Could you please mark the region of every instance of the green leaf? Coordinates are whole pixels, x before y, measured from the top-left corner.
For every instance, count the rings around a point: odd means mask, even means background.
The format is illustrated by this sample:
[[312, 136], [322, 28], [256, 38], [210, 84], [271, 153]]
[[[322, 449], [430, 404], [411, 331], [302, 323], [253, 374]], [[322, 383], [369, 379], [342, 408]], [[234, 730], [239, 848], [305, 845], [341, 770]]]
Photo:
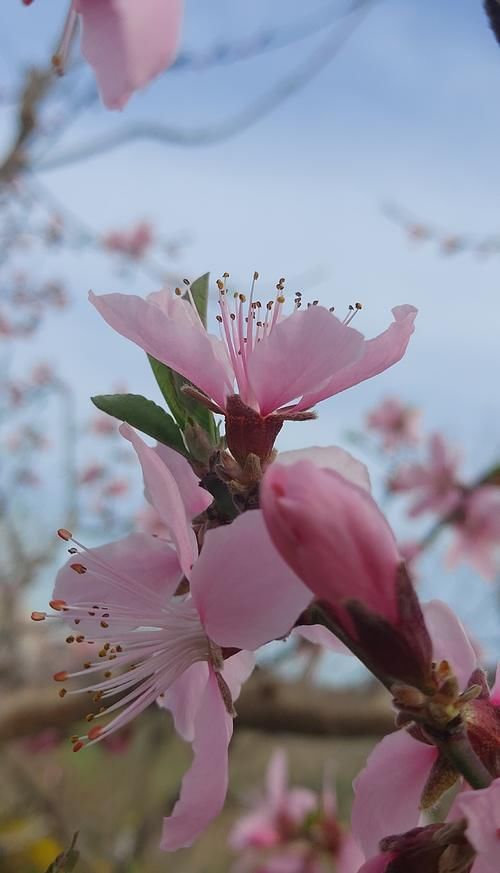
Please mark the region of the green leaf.
[[[182, 386], [192, 384], [179, 374], [152, 356], [148, 355], [149, 361], [161, 392], [173, 416], [180, 428], [184, 430], [190, 419], [198, 423], [209, 436], [211, 442], [215, 445], [218, 437], [215, 420], [211, 411], [182, 391]], [[206, 327], [208, 306], [209, 278], [208, 272], [194, 281], [190, 286], [191, 293], [202, 322]], [[188, 299], [186, 294], [183, 299]]]
[[98, 395], [91, 398], [95, 406], [102, 411], [122, 421], [127, 423], [160, 442], [173, 448], [186, 456], [187, 453], [180, 429], [172, 417], [164, 410], [152, 401], [140, 395], [130, 394], [117, 394], [115, 395]]
[[500, 483], [500, 464], [496, 464], [491, 468], [479, 477], [476, 486], [489, 484], [498, 486]]
[[197, 422], [205, 431], [214, 445], [217, 441], [217, 431], [214, 417], [210, 410], [182, 391], [182, 386], [192, 384], [179, 374], [148, 354], [150, 364], [161, 392], [175, 420], [182, 431], [184, 431], [190, 420]]
[[209, 290], [209, 278], [210, 274], [207, 272], [191, 283], [190, 289], [197, 309], [204, 326], [206, 327], [207, 323], [208, 302]]
[[181, 429], [184, 429], [186, 422], [185, 397], [181, 395], [179, 390], [178, 381], [181, 377], [164, 364], [148, 354], [148, 359], [161, 392], [174, 418]]
[[75, 849], [78, 833], [75, 833], [72, 840], [70, 848], [57, 857], [47, 870], [46, 873], [72, 873], [76, 867], [80, 857], [80, 853]]

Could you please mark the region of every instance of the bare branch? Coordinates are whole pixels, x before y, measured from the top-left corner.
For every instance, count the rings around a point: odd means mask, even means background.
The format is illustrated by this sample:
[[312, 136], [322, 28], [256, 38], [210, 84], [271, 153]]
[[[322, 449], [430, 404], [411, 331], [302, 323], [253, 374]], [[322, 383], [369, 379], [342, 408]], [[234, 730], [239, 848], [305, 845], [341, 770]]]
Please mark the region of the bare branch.
[[36, 163], [33, 167], [38, 171], [46, 171], [66, 166], [109, 151], [135, 140], [147, 140], [185, 147], [196, 147], [220, 143], [244, 131], [259, 121], [304, 87], [324, 70], [334, 59], [349, 40], [378, 0], [362, 0], [352, 7], [342, 26], [329, 29], [327, 38], [291, 74], [284, 78], [269, 92], [253, 104], [224, 123], [209, 127], [187, 130], [156, 123], [138, 122], [50, 158]]
[[25, 167], [27, 160], [26, 149], [32, 136], [38, 127], [38, 115], [41, 104], [51, 88], [54, 81], [54, 74], [52, 68], [44, 69], [33, 69], [28, 72], [26, 80], [20, 99], [20, 103], [18, 111], [18, 126], [14, 140], [6, 156], [0, 166], [0, 183], [8, 183]]
[[[395, 728], [387, 695], [368, 691], [365, 687], [358, 691], [335, 691], [303, 683], [282, 683], [265, 671], [258, 671], [245, 686], [237, 703], [237, 726], [251, 728], [268, 732], [286, 732], [322, 736], [383, 736]], [[0, 716], [0, 742], [32, 736], [48, 728], [55, 728], [68, 733], [71, 725], [84, 718], [87, 713], [97, 711], [90, 695], [68, 695], [61, 700], [53, 686], [40, 689], [30, 688], [12, 692], [3, 704]]]

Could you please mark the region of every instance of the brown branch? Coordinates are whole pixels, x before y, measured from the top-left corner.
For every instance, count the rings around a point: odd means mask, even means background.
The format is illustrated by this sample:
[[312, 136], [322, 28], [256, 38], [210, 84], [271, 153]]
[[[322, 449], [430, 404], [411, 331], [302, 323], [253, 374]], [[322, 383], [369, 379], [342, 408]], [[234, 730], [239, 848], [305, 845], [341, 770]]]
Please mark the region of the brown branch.
[[[269, 732], [286, 732], [320, 736], [382, 736], [394, 729], [393, 717], [387, 696], [371, 690], [336, 691], [302, 683], [287, 683], [279, 681], [263, 671], [258, 671], [245, 686], [237, 703], [237, 726]], [[0, 742], [30, 737], [48, 728], [56, 728], [69, 735], [72, 724], [84, 718], [86, 714], [96, 710], [90, 694], [68, 695], [61, 700], [54, 685], [42, 689], [30, 688], [12, 692], [3, 702], [0, 714]]]
[[17, 116], [17, 131], [13, 142], [6, 155], [0, 164], [0, 183], [10, 183], [26, 165], [26, 148], [32, 136], [38, 128], [39, 112], [40, 106], [54, 83], [54, 75], [52, 67], [45, 69], [31, 69], [27, 74], [25, 83], [21, 94]]

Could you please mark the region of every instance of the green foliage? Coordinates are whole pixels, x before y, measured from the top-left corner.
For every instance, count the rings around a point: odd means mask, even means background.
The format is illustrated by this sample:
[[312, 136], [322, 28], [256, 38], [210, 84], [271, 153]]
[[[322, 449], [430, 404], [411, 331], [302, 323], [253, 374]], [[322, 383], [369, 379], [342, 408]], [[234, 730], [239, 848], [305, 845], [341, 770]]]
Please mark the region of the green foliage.
[[207, 272], [194, 281], [190, 286], [192, 295], [199, 315], [206, 328], [207, 322], [209, 284], [209, 273]]
[[164, 410], [152, 401], [140, 395], [130, 394], [117, 394], [113, 395], [98, 395], [91, 398], [95, 406], [102, 411], [122, 421], [127, 423], [160, 442], [171, 447], [182, 454], [186, 455], [186, 449], [180, 429], [172, 417]]
[[80, 857], [80, 853], [75, 849], [78, 833], [75, 833], [73, 837], [71, 845], [69, 849], [58, 856], [45, 872], [48, 873], [72, 873], [75, 869]]
[[[187, 425], [197, 422], [207, 434], [213, 446], [217, 441], [217, 430], [213, 414], [195, 399], [189, 396], [182, 390], [184, 386], [190, 386], [190, 382], [170, 368], [148, 354], [149, 361], [161, 392], [178, 426], [184, 431]], [[207, 317], [209, 282], [209, 272], [194, 281], [190, 287], [191, 293], [202, 322], [206, 327]]]

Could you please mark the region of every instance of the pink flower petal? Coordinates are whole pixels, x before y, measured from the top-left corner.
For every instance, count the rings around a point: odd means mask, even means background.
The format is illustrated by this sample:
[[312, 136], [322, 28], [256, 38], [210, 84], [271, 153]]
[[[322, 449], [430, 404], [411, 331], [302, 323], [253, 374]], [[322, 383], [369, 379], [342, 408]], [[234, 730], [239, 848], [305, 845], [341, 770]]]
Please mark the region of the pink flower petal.
[[285, 749], [281, 748], [277, 748], [274, 752], [271, 758], [267, 769], [266, 778], [266, 794], [270, 804], [274, 810], [279, 809], [282, 804], [288, 788], [288, 770], [287, 755]]
[[460, 620], [449, 606], [438, 600], [434, 600], [422, 605], [425, 622], [433, 644], [433, 655], [435, 661], [448, 660], [459, 682], [461, 689], [465, 689], [473, 672], [478, 667], [478, 659], [473, 647]]
[[255, 656], [253, 652], [243, 650], [225, 660], [222, 672], [222, 675], [230, 691], [233, 702], [238, 699], [242, 686], [252, 673], [255, 666]]
[[119, 430], [123, 437], [133, 444], [142, 468], [145, 486], [155, 509], [168, 529], [176, 547], [182, 569], [187, 576], [197, 556], [196, 536], [187, 521], [186, 512], [179, 489], [172, 475], [155, 450], [147, 445], [135, 431], [128, 424], [122, 424]]
[[229, 845], [235, 852], [250, 848], [267, 849], [279, 844], [281, 840], [281, 834], [270, 816], [270, 812], [264, 802], [259, 808], [244, 815], [237, 821], [229, 835]]
[[176, 731], [184, 740], [193, 743], [195, 736], [195, 725], [198, 712], [209, 677], [209, 668], [207, 662], [198, 662], [191, 665], [170, 687], [158, 701], [159, 706], [170, 711], [172, 715]]
[[187, 460], [180, 454], [170, 447], [157, 443], [155, 450], [167, 467], [175, 480], [181, 496], [188, 519], [192, 519], [207, 509], [213, 501], [212, 495], [200, 486], [200, 481], [193, 471]]
[[395, 587], [397, 567], [400, 559], [392, 531], [370, 495], [332, 470], [323, 470], [306, 460], [289, 467], [274, 463], [267, 470], [261, 487], [261, 505], [273, 542], [292, 568], [318, 598], [327, 601], [339, 616], [344, 613], [341, 602], [354, 598], [363, 602], [366, 607], [390, 621], [395, 621], [397, 617]]
[[351, 834], [346, 834], [343, 839], [340, 850], [336, 860], [336, 873], [357, 873], [364, 861], [364, 855], [358, 843]]
[[109, 325], [119, 333], [134, 342], [147, 352], [188, 379], [224, 409], [226, 395], [232, 393], [232, 372], [224, 356], [222, 344], [206, 333], [201, 323], [193, 321], [196, 317], [191, 305], [165, 292], [161, 295], [152, 295], [147, 301], [135, 295], [111, 294], [97, 296], [90, 292], [89, 299]]
[[161, 72], [172, 64], [176, 56], [182, 18], [182, 0], [90, 0], [76, 0], [75, 8], [81, 15], [83, 27], [82, 40], [82, 53], [94, 69], [103, 101], [108, 108], [122, 108], [135, 90], [143, 87]]
[[497, 666], [495, 680], [494, 685], [491, 691], [490, 698], [490, 702], [495, 706], [500, 706], [500, 662]]
[[479, 870], [483, 873], [498, 873], [498, 867], [500, 848], [499, 826], [500, 818], [500, 779], [495, 779], [488, 788], [474, 791], [467, 791], [460, 794], [453, 805], [453, 816], [464, 816], [467, 822], [466, 837], [479, 855], [473, 866], [473, 873]]
[[261, 340], [248, 362], [248, 380], [259, 407], [260, 413], [265, 416], [287, 403], [313, 390], [334, 373], [357, 361], [362, 353], [363, 337], [358, 331], [344, 325], [324, 307], [312, 306], [304, 311], [297, 311], [277, 324], [270, 335]]
[[366, 466], [347, 451], [337, 446], [330, 446], [325, 447], [313, 446], [307, 448], [278, 453], [277, 464], [292, 465], [301, 460], [307, 460], [322, 468], [335, 470], [348, 480], [370, 492], [371, 488], [370, 476]]
[[383, 332], [376, 337], [365, 342], [364, 353], [358, 360], [337, 372], [320, 387], [306, 394], [302, 399], [299, 405], [299, 409], [308, 409], [323, 399], [330, 397], [382, 372], [400, 360], [405, 353], [410, 337], [414, 330], [414, 323], [417, 313], [417, 309], [410, 305], [401, 305], [393, 308], [394, 322]]
[[[158, 699], [158, 704], [171, 712], [176, 730], [185, 741], [193, 742], [195, 734], [195, 721], [209, 675], [209, 670], [207, 662], [197, 662], [187, 669], [170, 687], [162, 697]], [[255, 656], [251, 652], [242, 651], [225, 660], [222, 674], [231, 694], [233, 702], [239, 697], [241, 687], [253, 670], [255, 665]]]
[[231, 524], [207, 532], [202, 551], [191, 573], [191, 592], [208, 636], [221, 646], [254, 650], [265, 643], [288, 634], [297, 618], [311, 600], [311, 594], [284, 562], [275, 549], [267, 532], [260, 510], [252, 510], [241, 515]]
[[323, 647], [329, 650], [339, 654], [352, 656], [352, 652], [325, 627], [321, 625], [299, 625], [292, 631], [292, 636], [299, 636], [315, 644]]
[[[144, 589], [150, 591], [167, 601], [174, 593], [182, 577], [182, 573], [176, 553], [170, 544], [145, 534], [135, 533], [120, 540], [92, 549], [77, 556], [72, 556], [57, 574], [53, 595], [53, 599], [61, 599], [70, 604], [83, 601], [88, 602], [94, 600], [98, 603], [108, 600], [114, 603], [129, 606], [142, 602]], [[130, 582], [130, 591], [120, 590], [113, 582], [113, 577], [125, 576]], [[70, 567], [81, 562], [88, 569], [83, 577]]]
[[309, 789], [300, 787], [294, 787], [289, 789], [284, 799], [283, 810], [288, 818], [299, 825], [302, 824], [309, 814], [318, 809], [318, 798], [316, 794]]
[[368, 858], [377, 852], [380, 840], [390, 834], [402, 833], [418, 825], [420, 813], [419, 806], [422, 793], [431, 768], [438, 755], [436, 748], [413, 739], [406, 731], [400, 730], [384, 738], [375, 748], [369, 757], [365, 768], [353, 783], [355, 794], [351, 821], [353, 833]]
[[456, 525], [455, 532], [455, 541], [447, 557], [447, 564], [452, 567], [460, 561], [466, 561], [476, 569], [479, 574], [489, 581], [493, 581], [499, 569], [500, 539], [500, 488], [496, 486], [481, 486], [473, 491], [462, 503], [463, 517], [460, 524]]
[[216, 679], [215, 674], [211, 671], [198, 711], [195, 722], [195, 737], [193, 745], [194, 758], [190, 769], [184, 777], [180, 796], [171, 815], [164, 819], [162, 837], [160, 845], [167, 852], [190, 846], [208, 825], [220, 812], [224, 804], [228, 781], [228, 745], [232, 734], [233, 724], [232, 718], [227, 714]]

